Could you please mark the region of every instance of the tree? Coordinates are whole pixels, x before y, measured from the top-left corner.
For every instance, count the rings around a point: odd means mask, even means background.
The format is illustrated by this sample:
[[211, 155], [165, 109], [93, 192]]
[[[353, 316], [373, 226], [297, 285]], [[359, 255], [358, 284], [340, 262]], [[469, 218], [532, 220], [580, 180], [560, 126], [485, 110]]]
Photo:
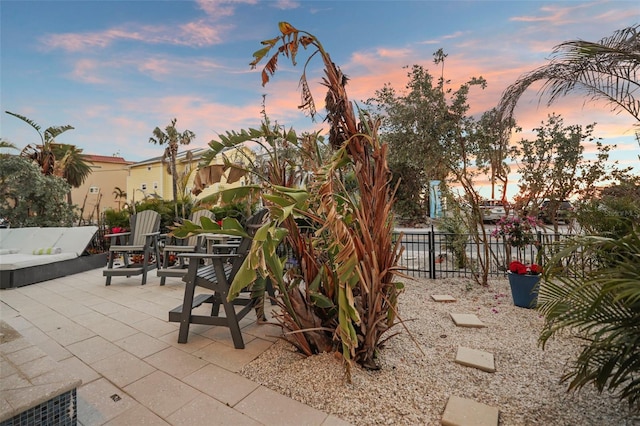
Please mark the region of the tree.
[[[592, 100], [601, 99], [610, 103], [614, 110], [628, 112], [640, 123], [640, 100], [636, 99], [640, 91], [640, 80], [637, 74], [640, 67], [640, 25], [635, 25], [617, 31], [611, 36], [596, 42], [578, 40], [568, 41], [555, 46], [549, 63], [523, 75], [513, 84], [506, 89], [501, 98], [499, 109], [503, 116], [512, 116], [517, 103], [525, 91], [534, 83], [540, 81], [544, 82], [539, 95], [549, 95], [548, 106], [561, 97], [574, 92], [582, 92]], [[640, 139], [636, 133], [639, 144]]]
[[486, 88], [486, 81], [481, 77], [472, 77], [456, 90], [448, 87], [450, 83], [444, 76], [444, 63], [447, 55], [440, 49], [434, 55], [434, 63], [441, 65], [441, 76], [437, 81], [422, 66], [414, 65], [410, 73], [406, 94], [399, 95], [388, 85], [376, 93], [376, 97], [367, 101], [383, 119], [382, 136], [389, 144], [389, 161], [391, 170], [403, 174], [393, 177], [400, 180], [397, 194], [414, 194], [404, 206], [406, 213], [424, 212], [423, 200], [427, 199], [426, 192], [430, 180], [442, 181], [443, 192], [452, 205], [459, 199], [447, 187], [462, 188], [464, 202], [470, 209], [450, 209], [463, 215], [467, 227], [479, 250], [476, 257], [479, 261], [469, 266], [477, 269], [473, 276], [481, 285], [486, 285], [492, 253], [486, 242], [488, 237], [479, 207], [482, 198], [476, 188], [478, 178], [490, 172], [492, 181], [502, 181], [502, 198], [506, 190], [508, 171], [505, 159], [508, 154], [506, 135], [495, 111], [486, 112], [479, 121], [469, 115], [468, 95], [472, 87]]
[[624, 173], [615, 173], [616, 182], [600, 190], [595, 196], [583, 198], [576, 208], [576, 217], [586, 235], [599, 235], [616, 239], [622, 238], [631, 233], [635, 224], [640, 223], [640, 176], [635, 176]]
[[[75, 145], [56, 143], [55, 138], [66, 131], [74, 129], [75, 128], [69, 125], [48, 127], [43, 133], [38, 124], [24, 116], [7, 111], [4, 112], [15, 117], [23, 121], [28, 124], [36, 130], [40, 136], [41, 144], [29, 144], [22, 150], [20, 155], [33, 161], [39, 166], [43, 174], [48, 175], [54, 175], [62, 178], [73, 187], [79, 187], [91, 173], [91, 166], [82, 155], [82, 149], [78, 149]], [[70, 206], [72, 203], [70, 190], [67, 195], [67, 201]]]
[[[55, 175], [59, 175], [72, 187], [77, 188], [81, 186], [92, 172], [91, 163], [86, 161], [84, 155], [82, 154], [83, 150], [76, 147], [75, 145], [61, 144], [51, 144], [56, 161], [56, 168], [60, 171]], [[68, 204], [72, 205], [71, 191], [69, 191], [67, 197]]]
[[506, 205], [506, 191], [508, 183], [508, 177], [510, 173], [510, 166], [505, 162], [510, 152], [510, 142], [509, 140], [510, 132], [505, 130], [516, 127], [515, 120], [511, 120], [506, 124], [501, 122], [498, 112], [495, 108], [482, 114], [475, 131], [475, 136], [478, 142], [478, 152], [476, 156], [476, 164], [482, 172], [489, 175], [491, 186], [491, 199], [497, 199], [496, 186], [499, 183], [502, 202]]
[[113, 193], [118, 204], [118, 209], [120, 212], [121, 207], [120, 203], [127, 198], [127, 194], [126, 191], [125, 191], [120, 188], [116, 186], [114, 189]]
[[39, 168], [31, 161], [19, 156], [7, 156], [0, 161], [0, 217], [7, 218], [12, 227], [40, 226], [44, 227], [57, 226], [71, 226], [73, 218], [73, 212], [71, 206], [64, 200], [69, 190], [69, 185], [59, 177], [42, 174]]
[[51, 144], [55, 142], [55, 138], [66, 131], [74, 129], [72, 125], [54, 126], [49, 127], [42, 133], [41, 126], [24, 116], [8, 111], [4, 112], [15, 117], [23, 121], [28, 124], [37, 131], [40, 138], [40, 144], [29, 144], [22, 150], [21, 155], [26, 158], [30, 159], [38, 164], [43, 174], [48, 175], [55, 174], [55, 163], [56, 159]]
[[194, 132], [187, 130], [181, 133], [175, 127], [177, 120], [175, 117], [167, 127], [166, 125], [164, 133], [158, 126], [153, 131], [153, 136], [149, 140], [150, 143], [166, 146], [163, 156], [163, 160], [168, 159], [169, 163], [168, 171], [172, 178], [172, 190], [173, 200], [175, 204], [175, 220], [179, 219], [178, 208], [178, 190], [177, 185], [178, 175], [176, 165], [176, 161], [179, 145], [188, 145], [196, 136]]
[[447, 108], [443, 84], [437, 83], [423, 67], [414, 64], [407, 76], [409, 80], [405, 88], [407, 93], [399, 93], [391, 86], [387, 84], [381, 89], [376, 91], [375, 97], [366, 102], [382, 119], [381, 135], [389, 146], [388, 162], [393, 174], [394, 183], [398, 182], [398, 198], [400, 202], [397, 206], [397, 213], [408, 222], [422, 221], [427, 213], [429, 180], [445, 181], [447, 171], [441, 160], [442, 129], [446, 126]]
[[474, 86], [487, 87], [484, 78], [472, 78], [455, 92], [449, 87], [450, 81], [445, 79], [444, 70], [446, 55], [440, 48], [434, 55], [434, 63], [441, 66], [441, 75], [437, 80], [421, 66], [414, 65], [407, 76], [409, 80], [402, 94], [389, 85], [376, 92], [376, 96], [366, 102], [382, 117], [382, 135], [389, 144], [389, 163], [395, 180], [399, 180], [398, 199], [399, 214], [406, 218], [409, 222], [419, 220], [424, 216], [428, 200], [429, 181], [438, 180], [444, 183], [451, 172], [449, 165], [454, 165], [459, 153], [458, 145], [453, 140], [457, 128], [473, 126], [460, 133], [474, 133], [474, 152], [467, 151], [474, 159], [474, 165], [489, 175], [492, 185], [492, 198], [494, 198], [496, 181], [502, 185], [502, 194], [506, 192], [509, 169], [505, 162], [508, 155], [508, 133], [501, 130], [500, 118], [495, 110], [485, 112], [477, 123], [473, 120], [463, 123], [468, 111], [467, 99], [468, 87]]
[[[608, 176], [605, 167], [609, 150], [616, 146], [603, 146], [601, 142], [593, 136], [595, 124], [588, 125], [584, 130], [580, 125], [565, 126], [563, 119], [559, 116], [553, 114], [535, 130], [537, 137], [534, 141], [522, 139], [513, 150], [512, 156], [518, 163], [520, 177], [519, 186], [519, 197], [528, 200], [523, 209], [535, 212], [543, 199], [549, 199], [549, 215], [557, 231], [556, 212], [561, 202], [571, 198], [584, 190], [587, 197], [591, 196], [590, 191], [595, 188], [595, 184], [602, 181]], [[584, 146], [586, 142], [595, 143], [598, 153], [597, 158], [592, 161], [585, 160], [583, 154]]]

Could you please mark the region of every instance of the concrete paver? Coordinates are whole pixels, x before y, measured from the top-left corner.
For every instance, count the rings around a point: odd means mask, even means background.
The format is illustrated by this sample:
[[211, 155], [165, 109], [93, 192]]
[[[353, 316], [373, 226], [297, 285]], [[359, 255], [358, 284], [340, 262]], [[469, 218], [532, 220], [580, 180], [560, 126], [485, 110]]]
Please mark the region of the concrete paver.
[[[213, 364], [208, 365], [194, 372], [183, 379], [184, 382], [219, 401], [232, 407], [256, 389], [259, 385], [253, 381], [237, 375], [223, 368]], [[224, 386], [219, 385], [224, 382]]]
[[144, 361], [160, 370], [161, 370], [177, 378], [181, 379], [208, 364], [207, 361], [173, 347], [169, 347], [145, 358]]
[[132, 408], [137, 404], [135, 400], [126, 393], [122, 391], [103, 377], [97, 380], [80, 387], [77, 392], [77, 406], [78, 420], [84, 425], [101, 425]]
[[123, 388], [123, 390], [145, 406], [163, 418], [165, 418], [201, 394], [201, 393], [177, 379], [161, 371], [157, 371]]
[[474, 314], [450, 313], [450, 316], [454, 322], [456, 326], [461, 327], [482, 328], [487, 326]]
[[107, 426], [130, 426], [134, 425], [155, 426], [164, 426], [171, 425], [160, 417], [145, 407], [138, 404], [137, 405], [104, 424]]
[[456, 354], [455, 362], [462, 365], [479, 369], [488, 372], [496, 372], [494, 357], [492, 353], [465, 347], [458, 347], [457, 356]]
[[166, 419], [173, 425], [180, 426], [187, 426], [211, 424], [245, 426], [260, 426], [261, 423], [244, 414], [231, 408], [211, 397], [206, 395], [201, 395], [176, 411]]
[[[255, 314], [248, 315], [241, 324], [246, 345], [244, 350], [234, 349], [228, 328], [192, 325], [187, 344], [177, 344], [178, 324], [168, 322], [168, 311], [181, 303], [184, 287], [180, 279], [169, 279], [164, 287], [159, 287], [159, 279], [150, 275], [146, 286], [141, 286], [138, 279], [120, 279], [105, 287], [101, 268], [67, 277], [1, 292], [0, 318], [19, 332], [25, 340], [38, 347], [57, 362], [59, 371], [44, 372], [51, 364], [38, 360], [45, 359], [21, 342], [0, 344], [0, 349], [5, 353], [25, 351], [17, 356], [27, 370], [42, 380], [72, 375], [83, 381], [77, 392], [78, 425], [85, 426], [212, 424], [280, 425], [285, 423], [296, 424], [341, 426], [348, 423], [279, 394], [237, 374], [239, 370], [271, 346], [281, 331], [279, 327], [257, 324]], [[3, 364], [0, 379], [4, 389], [19, 378]]]
[[442, 294], [435, 294], [431, 296], [434, 301], [444, 303], [452, 303], [457, 301], [453, 296], [446, 294], [440, 295]]
[[274, 391], [263, 386], [261, 386], [237, 404], [234, 408], [241, 412], [265, 425], [279, 425], [283, 426], [290, 425], [294, 426], [304, 424], [322, 424], [327, 416], [325, 413], [294, 400], [286, 397]]
[[498, 408], [494, 407], [471, 400], [452, 395], [449, 399], [442, 417], [441, 422], [442, 426], [498, 426], [499, 412]]

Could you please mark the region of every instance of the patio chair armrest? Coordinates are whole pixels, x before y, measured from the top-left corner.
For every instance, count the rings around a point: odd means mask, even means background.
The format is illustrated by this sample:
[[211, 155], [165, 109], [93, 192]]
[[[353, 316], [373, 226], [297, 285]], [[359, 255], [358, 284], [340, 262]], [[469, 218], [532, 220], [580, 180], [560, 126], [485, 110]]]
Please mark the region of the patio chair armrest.
[[201, 253], [180, 253], [177, 255], [179, 258], [200, 259], [225, 259], [235, 257], [240, 257], [241, 255], [235, 253], [225, 254]]
[[238, 248], [239, 246], [239, 244], [229, 243], [220, 243], [216, 244], [211, 244], [209, 247], [213, 249], [217, 249], [215, 248], [222, 249], [231, 249]]
[[106, 238], [110, 238], [122, 236], [128, 236], [132, 233], [128, 232], [123, 232], [123, 233], [105, 234], [104, 237]]

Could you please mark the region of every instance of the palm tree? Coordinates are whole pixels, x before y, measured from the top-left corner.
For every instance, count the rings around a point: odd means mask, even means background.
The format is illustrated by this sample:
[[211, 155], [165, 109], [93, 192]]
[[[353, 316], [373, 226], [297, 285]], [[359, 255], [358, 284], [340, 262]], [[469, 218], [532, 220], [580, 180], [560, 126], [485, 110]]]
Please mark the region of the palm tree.
[[120, 188], [116, 186], [114, 189], [113, 193], [118, 203], [118, 208], [119, 212], [121, 208], [120, 206], [121, 200], [125, 199], [126, 200], [127, 195], [126, 191], [125, 191]]
[[511, 116], [521, 96], [535, 82], [543, 80], [544, 84], [540, 92], [540, 96], [549, 95], [548, 106], [561, 97], [573, 92], [584, 92], [591, 100], [602, 99], [612, 104], [614, 111], [627, 111], [640, 123], [640, 100], [636, 99], [640, 91], [640, 81], [637, 74], [640, 67], [640, 24], [614, 32], [612, 36], [603, 39], [597, 42], [578, 40], [564, 42], [555, 47], [549, 63], [523, 75], [513, 84], [505, 90], [498, 108], [503, 116]]
[[[78, 148], [74, 145], [53, 143], [52, 142], [51, 147], [56, 161], [54, 174], [63, 178], [70, 185], [75, 188], [80, 187], [92, 172], [91, 163], [86, 161], [84, 155], [82, 154], [83, 150]], [[68, 203], [72, 205], [71, 190], [68, 193]]]
[[[48, 127], [43, 134], [39, 125], [25, 116], [7, 111], [4, 112], [15, 117], [27, 123], [37, 131], [41, 140], [41, 144], [29, 144], [22, 151], [20, 155], [36, 162], [41, 169], [42, 173], [46, 175], [54, 175], [62, 178], [70, 185], [76, 188], [82, 185], [86, 179], [91, 173], [91, 167], [89, 163], [85, 161], [81, 150], [74, 145], [56, 143], [55, 138], [66, 131], [74, 129], [72, 125], [54, 126]], [[68, 197], [68, 203], [72, 205], [71, 193], [69, 190]]]
[[55, 138], [66, 131], [74, 129], [72, 125], [54, 126], [48, 127], [43, 133], [40, 125], [26, 117], [9, 111], [4, 112], [15, 117], [27, 123], [37, 131], [41, 140], [41, 144], [28, 144], [22, 151], [20, 155], [30, 159], [38, 164], [41, 169], [43, 174], [48, 175], [53, 175], [55, 170], [55, 165], [56, 159], [51, 144], [55, 142]]
[[178, 220], [177, 192], [177, 181], [178, 179], [176, 165], [176, 161], [179, 145], [188, 145], [195, 137], [195, 133], [189, 130], [179, 133], [175, 126], [178, 119], [174, 118], [169, 126], [166, 127], [164, 133], [158, 126], [153, 131], [153, 136], [149, 140], [150, 143], [161, 145], [167, 145], [163, 155], [163, 159], [169, 159], [169, 166], [168, 171], [172, 178], [172, 189], [173, 199], [175, 206], [175, 219]]

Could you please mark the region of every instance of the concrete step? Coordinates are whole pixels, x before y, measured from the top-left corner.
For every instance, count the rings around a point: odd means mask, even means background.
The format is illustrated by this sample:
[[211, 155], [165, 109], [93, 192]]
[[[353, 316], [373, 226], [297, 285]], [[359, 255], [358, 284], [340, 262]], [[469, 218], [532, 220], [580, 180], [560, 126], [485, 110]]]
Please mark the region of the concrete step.
[[466, 366], [479, 369], [484, 371], [492, 373], [496, 371], [495, 366], [494, 357], [492, 353], [460, 346], [458, 349], [455, 361], [457, 363]]

